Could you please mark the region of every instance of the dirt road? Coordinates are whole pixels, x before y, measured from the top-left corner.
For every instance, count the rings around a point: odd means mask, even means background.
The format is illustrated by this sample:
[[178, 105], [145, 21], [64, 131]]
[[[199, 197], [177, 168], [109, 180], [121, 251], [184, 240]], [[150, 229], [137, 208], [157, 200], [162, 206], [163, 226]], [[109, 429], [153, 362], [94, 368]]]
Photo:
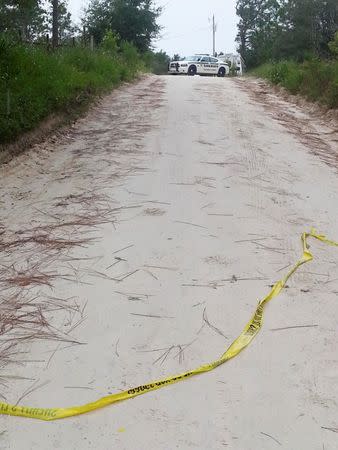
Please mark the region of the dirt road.
[[[2, 394], [5, 401], [39, 407], [64, 407], [96, 400], [101, 396], [194, 368], [221, 355], [249, 319], [258, 301], [300, 255], [300, 233], [314, 226], [333, 239], [338, 239], [338, 218], [337, 136], [333, 129], [251, 81], [236, 81], [214, 78], [148, 77], [133, 85], [125, 86], [114, 92], [62, 137], [21, 156], [1, 169], [1, 245], [2, 324], [0, 345]], [[230, 449], [235, 450], [335, 450], [338, 442], [337, 331], [338, 251], [315, 242], [311, 247], [317, 259], [299, 271], [282, 295], [268, 307], [264, 329], [245, 353], [211, 373], [84, 416], [48, 423], [12, 417], [0, 417], [0, 448], [15, 450], [77, 449], [116, 450]]]

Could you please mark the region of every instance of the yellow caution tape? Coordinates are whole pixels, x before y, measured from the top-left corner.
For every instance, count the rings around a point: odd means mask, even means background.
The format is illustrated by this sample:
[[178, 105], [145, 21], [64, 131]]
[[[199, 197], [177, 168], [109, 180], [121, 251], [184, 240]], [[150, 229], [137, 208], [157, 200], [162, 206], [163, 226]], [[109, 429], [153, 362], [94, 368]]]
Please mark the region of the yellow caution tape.
[[129, 399], [180, 381], [185, 380], [195, 375], [211, 371], [236, 356], [249, 345], [261, 329], [263, 321], [263, 312], [267, 303], [280, 294], [287, 282], [300, 266], [312, 260], [313, 256], [309, 249], [308, 238], [311, 237], [333, 246], [338, 246], [338, 243], [328, 239], [323, 235], [318, 235], [313, 228], [310, 233], [304, 233], [302, 237], [303, 255], [283, 279], [277, 282], [266, 297], [259, 302], [256, 310], [253, 316], [240, 335], [230, 346], [220, 358], [213, 362], [201, 366], [189, 372], [184, 373], [130, 389], [123, 392], [110, 395], [102, 398], [94, 402], [80, 406], [65, 408], [56, 408], [50, 409], [29, 407], [0, 403], [0, 414], [50, 421], [79, 415], [105, 407], [114, 403]]

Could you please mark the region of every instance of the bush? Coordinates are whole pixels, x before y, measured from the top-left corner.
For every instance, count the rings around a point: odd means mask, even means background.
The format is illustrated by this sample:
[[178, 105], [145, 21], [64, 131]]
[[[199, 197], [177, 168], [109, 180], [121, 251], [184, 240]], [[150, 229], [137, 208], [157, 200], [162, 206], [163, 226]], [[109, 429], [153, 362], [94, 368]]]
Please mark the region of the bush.
[[123, 43], [120, 49], [114, 47], [111, 35], [104, 41], [103, 47], [93, 52], [86, 48], [64, 48], [52, 53], [41, 47], [18, 45], [12, 45], [0, 36], [0, 143], [5, 143], [14, 139], [21, 133], [32, 129], [43, 119], [53, 112], [62, 111], [85, 102], [95, 95], [105, 92], [124, 80], [131, 80], [139, 71], [144, 69], [143, 63], [135, 48], [130, 43]]
[[170, 58], [166, 53], [162, 51], [156, 52], [148, 51], [143, 55], [143, 59], [148, 70], [155, 74], [160, 75], [169, 73], [168, 72], [168, 66], [170, 62]]
[[337, 31], [334, 36], [334, 40], [328, 44], [330, 51], [335, 58], [338, 58], [338, 31]]
[[257, 68], [250, 73], [267, 79], [274, 84], [283, 86], [293, 94], [300, 94], [312, 101], [317, 101], [331, 108], [338, 108], [338, 61], [324, 61], [314, 58], [310, 58], [302, 64], [291, 61], [285, 61], [274, 63], [267, 63]]
[[112, 31], [108, 31], [104, 37], [102, 42], [101, 44], [101, 48], [106, 52], [114, 56], [118, 53], [119, 49], [118, 43], [120, 39], [120, 38], [118, 34], [114, 34]]

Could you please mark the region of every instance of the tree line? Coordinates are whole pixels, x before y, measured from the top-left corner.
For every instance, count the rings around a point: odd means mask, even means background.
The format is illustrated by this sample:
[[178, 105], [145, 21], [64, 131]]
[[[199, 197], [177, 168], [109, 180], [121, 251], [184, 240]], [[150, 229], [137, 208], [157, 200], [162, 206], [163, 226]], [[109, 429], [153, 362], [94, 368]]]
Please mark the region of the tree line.
[[18, 40], [22, 42], [38, 42], [50, 36], [55, 47], [59, 45], [69, 37], [88, 35], [92, 36], [97, 45], [101, 44], [106, 34], [111, 31], [121, 42], [126, 41], [133, 44], [140, 52], [145, 52], [150, 48], [152, 40], [159, 35], [160, 29], [157, 20], [161, 12], [161, 8], [155, 6], [154, 0], [91, 0], [82, 18], [81, 26], [77, 26], [72, 23], [71, 16], [68, 10], [66, 0], [0, 0], [0, 34], [8, 36], [11, 40]]
[[51, 0], [47, 2], [39, 0], [0, 0], [0, 34], [5, 35], [13, 41], [28, 42], [33, 42], [43, 38], [47, 35], [52, 35], [53, 27], [53, 7], [54, 9], [54, 17], [57, 17], [57, 34], [56, 39], [60, 42], [68, 36], [74, 34], [77, 30], [71, 19], [71, 15], [67, 8], [67, 4], [65, 0]]
[[267, 61], [290, 59], [300, 62], [309, 57], [314, 56], [325, 58], [332, 56], [331, 46], [338, 28], [338, 0], [237, 0], [236, 11], [239, 18], [237, 40], [240, 52], [248, 67], [255, 67]]

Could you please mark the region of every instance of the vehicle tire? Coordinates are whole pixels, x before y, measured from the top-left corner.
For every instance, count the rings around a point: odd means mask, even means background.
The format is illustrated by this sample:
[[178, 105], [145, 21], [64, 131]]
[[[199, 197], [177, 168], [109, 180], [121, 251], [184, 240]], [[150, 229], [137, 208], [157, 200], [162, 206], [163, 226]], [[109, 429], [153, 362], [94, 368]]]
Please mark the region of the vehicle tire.
[[223, 67], [221, 67], [218, 72], [218, 77], [225, 77], [226, 71], [227, 70]]
[[195, 65], [191, 65], [188, 69], [188, 75], [193, 76], [197, 74], [197, 67]]

